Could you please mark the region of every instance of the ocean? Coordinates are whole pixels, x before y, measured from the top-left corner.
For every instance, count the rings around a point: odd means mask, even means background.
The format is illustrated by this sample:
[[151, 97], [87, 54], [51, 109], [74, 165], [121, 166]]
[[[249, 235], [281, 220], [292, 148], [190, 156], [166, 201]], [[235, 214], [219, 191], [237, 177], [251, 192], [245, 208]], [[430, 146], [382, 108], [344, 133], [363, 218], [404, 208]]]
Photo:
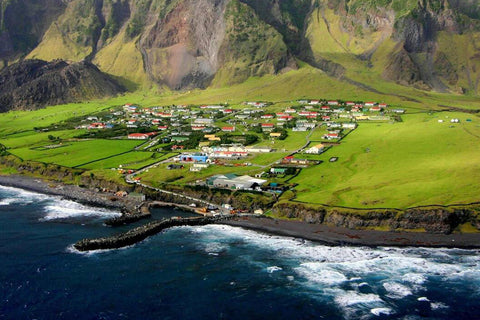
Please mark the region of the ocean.
[[[0, 187], [0, 319], [426, 319], [480, 319], [480, 255], [478, 250], [407, 248], [330, 247], [299, 239], [270, 235], [223, 225], [173, 228], [126, 249], [81, 253], [71, 247], [79, 239], [112, 235], [132, 227], [111, 228], [103, 224], [104, 219], [119, 215], [116, 211], [90, 207], [59, 198], [7, 187]], [[166, 209], [155, 209], [155, 218], [181, 215], [181, 211]]]

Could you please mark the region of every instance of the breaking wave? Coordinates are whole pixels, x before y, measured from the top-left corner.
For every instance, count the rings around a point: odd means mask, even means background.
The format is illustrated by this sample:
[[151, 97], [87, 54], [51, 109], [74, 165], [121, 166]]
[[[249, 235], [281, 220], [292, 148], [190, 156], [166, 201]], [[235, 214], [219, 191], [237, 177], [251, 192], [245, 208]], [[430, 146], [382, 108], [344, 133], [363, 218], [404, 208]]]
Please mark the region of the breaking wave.
[[44, 212], [47, 214], [40, 220], [45, 221], [61, 219], [68, 219], [82, 217], [105, 217], [107, 218], [120, 216], [122, 214], [118, 212], [102, 208], [92, 207], [80, 204], [76, 202], [68, 200], [63, 200], [56, 199], [44, 207]]
[[[226, 250], [230, 247], [252, 248], [251, 252], [264, 251], [260, 257], [250, 256], [250, 263], [257, 265], [266, 264], [265, 257], [269, 257], [268, 264], [282, 267], [265, 267], [269, 273], [279, 270], [298, 285], [304, 287], [314, 296], [334, 303], [346, 319], [380, 317], [396, 314], [402, 309], [401, 303], [423, 303], [428, 300], [428, 286], [431, 282], [454, 283], [460, 279], [473, 282], [475, 286], [480, 287], [480, 256], [477, 250], [411, 248], [331, 247], [293, 238], [269, 235], [236, 227], [220, 225], [209, 225], [202, 227], [182, 227], [192, 233], [200, 240], [197, 244], [207, 252], [218, 251], [211, 248]], [[430, 304], [432, 312], [448, 308], [450, 301], [436, 301]]]
[[42, 204], [43, 208], [42, 210], [46, 215], [39, 219], [42, 221], [46, 221], [60, 219], [66, 219], [82, 217], [106, 217], [106, 218], [119, 216], [122, 214], [117, 211], [101, 208], [92, 207], [68, 200], [62, 199], [60, 197], [47, 195], [28, 191], [22, 189], [11, 187], [0, 186], [0, 194], [3, 196], [0, 199], [0, 206], [17, 205]]
[[13, 204], [21, 205], [25, 205], [42, 201], [49, 199], [50, 197], [46, 195], [32, 192], [17, 188], [12, 187], [0, 186], [0, 191], [3, 197], [0, 201], [0, 206], [5, 206]]

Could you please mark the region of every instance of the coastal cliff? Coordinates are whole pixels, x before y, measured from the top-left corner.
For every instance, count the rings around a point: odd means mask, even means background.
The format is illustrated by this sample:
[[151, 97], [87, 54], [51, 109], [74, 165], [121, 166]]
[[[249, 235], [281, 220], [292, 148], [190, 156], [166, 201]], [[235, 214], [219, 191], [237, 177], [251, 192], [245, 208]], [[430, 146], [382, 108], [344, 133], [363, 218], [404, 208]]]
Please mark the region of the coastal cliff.
[[277, 216], [291, 219], [295, 219], [314, 224], [322, 224], [353, 229], [371, 229], [387, 231], [393, 231], [398, 230], [448, 234], [453, 232], [462, 225], [469, 224], [478, 231], [480, 228], [480, 220], [479, 215], [480, 209], [480, 205], [472, 205], [445, 207], [437, 206], [411, 208], [403, 210], [393, 209], [375, 209], [363, 210], [336, 208], [332, 208], [317, 206], [315, 207], [303, 204], [287, 203], [279, 203], [273, 207], [272, 212]]

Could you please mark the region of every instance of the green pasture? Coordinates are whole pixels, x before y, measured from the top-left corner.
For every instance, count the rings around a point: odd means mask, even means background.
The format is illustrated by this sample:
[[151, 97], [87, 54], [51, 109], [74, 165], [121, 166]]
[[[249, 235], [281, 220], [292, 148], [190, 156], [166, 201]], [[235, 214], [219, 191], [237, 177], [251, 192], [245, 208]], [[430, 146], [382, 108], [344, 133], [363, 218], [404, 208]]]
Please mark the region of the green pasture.
[[23, 159], [56, 164], [69, 167], [83, 166], [91, 162], [128, 152], [141, 143], [140, 141], [124, 140], [84, 140], [82, 141], [69, 141], [64, 143], [64, 146], [52, 149], [26, 147], [10, 150], [11, 153]]
[[[331, 148], [319, 157], [325, 163], [304, 170], [291, 182], [298, 183], [296, 200], [311, 203], [361, 208], [402, 208], [434, 204], [443, 205], [469, 203], [478, 201], [478, 183], [480, 179], [480, 118], [469, 114], [442, 112], [443, 113], [406, 115], [402, 123], [363, 123], [337, 146]], [[462, 121], [456, 125], [449, 122], [452, 117], [458, 118]], [[332, 157], [339, 157], [338, 161], [332, 163], [328, 161]], [[444, 120], [443, 124], [437, 121]]]
[[0, 137], [4, 137], [7, 135], [20, 132], [33, 130], [36, 127], [45, 127], [62, 121], [68, 119], [81, 116], [87, 116], [93, 113], [109, 108], [119, 102], [116, 98], [104, 101], [96, 101], [81, 103], [73, 103], [54, 106], [32, 111], [11, 111], [6, 113], [0, 114]]
[[291, 152], [296, 150], [302, 147], [307, 142], [307, 138], [308, 132], [294, 132], [290, 129], [288, 129], [288, 135], [285, 140], [273, 139], [275, 140], [270, 139], [264, 140], [256, 144], [258, 146], [267, 146], [273, 149], [276, 149], [277, 152]]
[[65, 130], [63, 131], [41, 132], [27, 131], [20, 133], [9, 135], [1, 139], [1, 143], [7, 147], [12, 149], [24, 147], [32, 147], [38, 145], [52, 144], [53, 146], [59, 142], [52, 141], [47, 137], [51, 136], [62, 139], [69, 139], [82, 134], [85, 133], [85, 130]]
[[159, 153], [151, 152], [135, 151], [130, 152], [102, 160], [95, 161], [80, 167], [84, 169], [100, 169], [117, 168], [121, 165], [125, 169], [131, 169], [136, 170], [145, 167], [149, 165], [163, 160], [176, 155], [176, 153]]
[[[326, 125], [322, 125], [315, 128], [315, 129], [310, 137], [310, 141], [320, 141], [325, 140], [321, 137], [323, 137], [323, 135], [328, 133], [327, 127]], [[317, 144], [319, 143], [315, 143], [315, 145]]]

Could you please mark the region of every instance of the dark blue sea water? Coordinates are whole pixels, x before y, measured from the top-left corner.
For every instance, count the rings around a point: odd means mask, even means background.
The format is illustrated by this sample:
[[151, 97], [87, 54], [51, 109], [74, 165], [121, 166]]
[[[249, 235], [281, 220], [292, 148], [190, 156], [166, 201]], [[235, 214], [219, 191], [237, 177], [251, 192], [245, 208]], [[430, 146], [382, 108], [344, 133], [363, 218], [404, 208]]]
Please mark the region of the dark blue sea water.
[[[436, 249], [417, 249], [329, 247], [302, 240], [268, 235], [227, 226], [183, 227], [171, 229], [130, 248], [86, 254], [75, 252], [71, 247], [78, 239], [111, 235], [122, 230], [105, 227], [101, 221], [119, 213], [83, 206], [70, 201], [11, 188], [0, 187], [0, 319], [425, 319], [480, 319], [480, 251]], [[176, 210], [156, 210], [155, 216], [180, 215]]]

